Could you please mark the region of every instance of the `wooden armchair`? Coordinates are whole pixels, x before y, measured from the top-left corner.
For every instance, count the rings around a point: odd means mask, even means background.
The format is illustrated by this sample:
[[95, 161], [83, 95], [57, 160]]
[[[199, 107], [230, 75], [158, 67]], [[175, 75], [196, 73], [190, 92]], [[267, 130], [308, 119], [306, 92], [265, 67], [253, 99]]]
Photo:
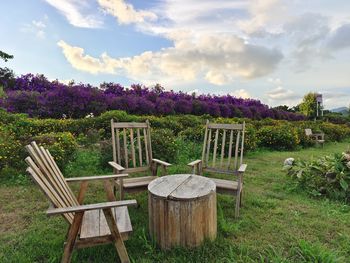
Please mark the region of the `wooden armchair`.
[[[61, 215], [65, 218], [69, 225], [65, 243], [63, 256], [61, 262], [70, 262], [72, 254], [74, 248], [81, 248], [110, 243], [114, 243], [121, 262], [130, 262], [124, 242], [132, 231], [132, 228], [128, 211], [127, 206], [132, 205], [137, 205], [136, 200], [116, 201], [113, 192], [113, 181], [118, 178], [123, 178], [127, 176], [126, 174], [87, 177], [71, 178], [65, 179], [48, 150], [38, 146], [35, 142], [25, 147], [31, 156], [24, 159], [28, 165], [27, 171], [38, 185], [51, 202], [52, 206], [47, 210], [47, 215]], [[109, 202], [83, 205], [83, 200], [89, 181], [99, 180], [103, 181], [107, 196]], [[67, 182], [80, 182], [81, 182], [79, 194], [76, 199]]]
[[324, 133], [313, 133], [311, 129], [305, 129], [305, 132], [306, 136], [310, 138], [310, 139], [316, 143], [321, 144], [323, 148], [325, 140], [324, 137]]
[[[202, 154], [202, 159], [194, 161], [188, 164], [188, 166], [192, 167], [192, 173], [201, 175], [205, 172], [220, 174], [224, 174], [236, 176], [236, 180], [227, 180], [214, 178], [210, 178], [216, 183], [217, 192], [219, 193], [230, 194], [236, 196], [235, 217], [239, 217], [239, 209], [242, 203], [243, 183], [243, 175], [246, 169], [247, 165], [243, 163], [244, 136], [245, 134], [245, 123], [241, 124], [219, 124], [211, 123], [207, 120], [204, 137], [204, 140]], [[220, 160], [217, 160], [219, 156], [220, 153]], [[217, 152], [219, 147], [219, 155]]]
[[172, 164], [156, 159], [152, 158], [151, 129], [148, 120], [144, 123], [126, 122], [114, 122], [112, 118], [111, 123], [112, 142], [113, 150], [113, 161], [108, 163], [113, 167], [115, 174], [125, 173], [129, 174], [143, 172], [150, 172], [151, 176], [136, 177], [127, 179], [119, 178], [116, 182], [116, 186], [119, 188], [120, 200], [124, 200], [124, 192], [129, 192], [129, 193], [147, 190], [148, 184], [157, 177], [158, 166], [162, 167], [162, 175], [167, 175], [167, 167]]

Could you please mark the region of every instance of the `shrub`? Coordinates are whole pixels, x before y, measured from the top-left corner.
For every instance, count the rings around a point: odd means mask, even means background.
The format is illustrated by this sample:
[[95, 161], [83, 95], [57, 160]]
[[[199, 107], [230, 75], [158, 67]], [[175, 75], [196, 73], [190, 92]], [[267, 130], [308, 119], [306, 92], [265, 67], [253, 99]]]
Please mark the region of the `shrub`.
[[178, 148], [176, 141], [176, 138], [173, 133], [170, 129], [152, 129], [151, 137], [152, 143], [153, 157], [156, 158], [164, 160], [170, 162], [174, 162], [177, 160]]
[[340, 141], [346, 137], [346, 136], [350, 136], [349, 127], [348, 129], [346, 125], [337, 125], [332, 123], [324, 122], [320, 124], [320, 130], [322, 130], [325, 134], [325, 139], [331, 141]]
[[5, 127], [1, 126], [0, 127], [0, 174], [3, 169], [7, 167], [7, 168], [11, 167], [12, 168], [19, 168], [23, 167], [23, 163], [19, 160], [23, 159], [23, 155], [22, 146], [19, 140], [17, 140], [15, 134], [5, 129]]
[[288, 125], [279, 125], [277, 126], [266, 126], [257, 131], [257, 136], [259, 139], [259, 146], [273, 149], [278, 150], [290, 150], [294, 149], [299, 145], [300, 141], [297, 130], [293, 127]]
[[198, 115], [209, 114], [214, 117], [232, 117], [234, 116], [258, 119], [267, 117], [281, 119], [296, 120], [305, 119], [303, 115], [296, 114], [270, 108], [266, 105], [262, 104], [259, 100], [236, 98], [229, 95], [221, 96], [186, 94], [182, 92], [166, 91], [163, 87], [157, 86], [151, 89], [140, 85], [131, 85], [131, 88], [127, 89], [118, 84], [110, 83], [103, 83], [98, 87], [81, 83], [77, 84], [71, 83], [68, 85], [55, 81], [50, 81], [43, 75], [38, 75], [28, 74], [15, 78], [11, 85], [5, 85], [5, 93], [1, 103], [8, 111], [15, 112], [26, 113], [32, 116], [44, 118], [61, 118], [64, 116], [71, 118], [83, 118], [92, 112], [96, 117], [107, 110], [124, 110], [129, 113], [142, 115], [147, 114], [165, 115], [182, 114], [191, 114]]
[[52, 133], [44, 134], [36, 136], [30, 139], [36, 141], [36, 143], [48, 149], [55, 160], [60, 167], [63, 167], [71, 158], [77, 149], [78, 145], [74, 137], [71, 133], [67, 132], [60, 133]]
[[284, 169], [288, 171], [288, 175], [295, 180], [300, 187], [315, 196], [326, 196], [333, 199], [350, 201], [350, 151], [340, 154], [336, 154], [309, 161], [308, 162], [299, 160], [290, 165], [285, 166]]

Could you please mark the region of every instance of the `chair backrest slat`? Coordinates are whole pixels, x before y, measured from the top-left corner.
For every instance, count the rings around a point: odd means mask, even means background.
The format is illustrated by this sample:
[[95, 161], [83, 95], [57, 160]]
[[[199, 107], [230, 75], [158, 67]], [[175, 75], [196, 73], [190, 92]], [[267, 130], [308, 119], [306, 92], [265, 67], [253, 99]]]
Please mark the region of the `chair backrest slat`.
[[137, 140], [138, 148], [139, 158], [139, 162], [140, 166], [143, 166], [142, 153], [141, 137], [140, 134], [140, 128], [137, 128]]
[[219, 129], [216, 129], [215, 136], [214, 144], [214, 148], [213, 157], [212, 166], [215, 167], [216, 163], [216, 161], [217, 147], [218, 143]]
[[43, 152], [45, 152], [47, 157], [48, 162], [51, 164], [55, 171], [56, 175], [64, 190], [66, 192], [70, 199], [72, 204], [79, 205], [79, 203], [75, 197], [75, 196], [65, 179], [62, 173], [54, 160], [52, 156], [48, 150], [41, 147]]
[[206, 161], [205, 163], [208, 163], [209, 162], [209, 158], [210, 148], [211, 143], [212, 129], [209, 129], [209, 131], [207, 145]]
[[[223, 172], [229, 172], [235, 171], [239, 168], [239, 164], [242, 164], [243, 160], [244, 140], [245, 127], [245, 123], [239, 124], [224, 124], [210, 123], [207, 121], [204, 137], [204, 140], [202, 154], [202, 158], [203, 168], [219, 170]], [[221, 149], [218, 154], [218, 148]], [[225, 157], [228, 159], [226, 163]], [[220, 157], [220, 161], [216, 162]], [[234, 159], [232, 158], [234, 154]], [[209, 159], [211, 160], [209, 164]], [[232, 144], [235, 142], [235, 145]]]
[[[30, 143], [32, 144], [25, 146], [30, 156], [25, 159], [25, 160], [29, 167], [28, 167], [27, 171], [45, 194], [49, 199], [52, 204], [56, 207], [69, 207], [74, 206], [79, 204], [73, 193], [69, 187], [62, 174], [49, 151], [43, 148], [38, 146], [35, 142]], [[70, 224], [73, 220], [73, 213], [68, 213], [62, 215]]]
[[153, 158], [152, 148], [151, 137], [151, 131], [150, 124], [148, 120], [146, 120], [146, 122], [148, 134], [147, 138], [149, 147], [148, 146], [149, 157], [151, 161]]
[[221, 154], [220, 163], [220, 167], [224, 166], [223, 165], [223, 161], [225, 153], [226, 136], [226, 130], [224, 130], [223, 133], [221, 147]]
[[238, 155], [240, 140], [240, 131], [238, 131], [236, 138], [235, 154], [234, 165], [234, 169], [237, 169], [237, 163]]
[[133, 129], [130, 129], [130, 139], [131, 149], [132, 159], [133, 167], [136, 167], [135, 150], [134, 143], [134, 136]]
[[[43, 175], [40, 175], [40, 171], [37, 170], [40, 168], [33, 169], [33, 166], [28, 164], [29, 166], [26, 171], [29, 173], [33, 180], [40, 188], [50, 201], [55, 207], [64, 207], [64, 205], [61, 200], [57, 196], [52, 188], [49, 183], [45, 180]], [[71, 224], [73, 221], [73, 215], [69, 213], [63, 215], [64, 218]]]
[[113, 160], [123, 167], [127, 170], [134, 170], [134, 168], [146, 167], [150, 168], [150, 161], [152, 158], [152, 154], [150, 132], [150, 126], [148, 121], [143, 123], [129, 122], [115, 122], [111, 119], [111, 124], [113, 151]]
[[125, 164], [124, 162], [125, 168], [128, 168], [129, 167], [128, 154], [127, 141], [126, 128], [123, 128], [123, 141], [124, 145], [123, 143], [124, 147], [124, 156], [125, 160], [124, 158]]
[[53, 188], [57, 190], [57, 192], [62, 198], [62, 199], [66, 206], [70, 206], [74, 204], [75, 204], [70, 195], [66, 189], [66, 186], [62, 185], [59, 178], [52, 168], [52, 167], [47, 158], [46, 153], [40, 148], [39, 148], [35, 142], [32, 142], [31, 145], [26, 146], [26, 148], [30, 155], [32, 159], [40, 170], [41, 174], [45, 177]]
[[204, 161], [206, 149], [207, 142], [208, 136], [208, 128], [209, 120], [206, 121], [205, 132], [203, 145], [202, 154], [202, 161]]
[[230, 167], [231, 160], [232, 156], [232, 151], [233, 135], [233, 130], [231, 130], [230, 133], [229, 148], [228, 154], [227, 165], [227, 169], [231, 168]]
[[147, 149], [148, 149], [148, 140], [146, 139], [147, 137], [147, 133], [145, 127], [143, 130], [144, 140], [145, 148], [146, 158], [146, 162], [148, 166], [150, 162], [149, 156], [149, 153]]

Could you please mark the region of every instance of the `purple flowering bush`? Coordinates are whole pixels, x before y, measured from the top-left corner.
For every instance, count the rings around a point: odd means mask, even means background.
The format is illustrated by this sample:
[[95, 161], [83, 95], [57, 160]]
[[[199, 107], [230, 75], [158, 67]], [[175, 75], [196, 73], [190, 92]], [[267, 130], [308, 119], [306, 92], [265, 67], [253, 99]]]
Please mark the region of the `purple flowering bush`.
[[208, 95], [194, 96], [182, 92], [166, 91], [159, 85], [151, 89], [141, 85], [133, 85], [129, 88], [125, 88], [119, 84], [111, 83], [103, 83], [98, 87], [94, 87], [88, 84], [77, 84], [71, 83], [67, 85], [57, 81], [50, 81], [43, 75], [38, 75], [28, 74], [15, 78], [13, 82], [3, 83], [5, 94], [4, 98], [0, 102], [0, 107], [5, 108], [8, 112], [19, 113], [27, 113], [30, 117], [51, 118], [82, 118], [90, 114], [97, 116], [106, 111], [111, 110], [123, 110], [131, 114], [144, 115], [158, 115], [162, 116], [166, 115], [183, 114], [202, 115], [207, 114], [213, 117], [223, 117], [227, 118], [238, 117], [243, 117], [257, 120], [267, 118], [293, 120], [293, 121], [306, 119], [303, 115], [272, 109], [262, 103], [258, 100], [237, 98], [229, 95], [222, 96]]

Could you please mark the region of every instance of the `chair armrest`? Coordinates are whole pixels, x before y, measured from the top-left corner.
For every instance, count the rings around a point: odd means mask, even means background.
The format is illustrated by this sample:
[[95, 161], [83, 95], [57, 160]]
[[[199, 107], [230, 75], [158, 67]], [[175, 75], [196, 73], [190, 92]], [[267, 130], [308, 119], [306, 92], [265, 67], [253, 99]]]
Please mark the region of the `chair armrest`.
[[192, 166], [192, 167], [202, 162], [202, 160], [196, 160], [187, 164], [188, 166]]
[[113, 161], [111, 161], [107, 163], [115, 169], [119, 171], [121, 171], [125, 170], [125, 168]]
[[241, 164], [238, 170], [238, 173], [244, 173], [247, 167], [247, 164]]
[[117, 201], [101, 203], [84, 205], [61, 208], [48, 209], [46, 213], [49, 216], [53, 215], [69, 213], [80, 212], [86, 211], [93, 210], [103, 209], [116, 207], [125, 206], [137, 205], [137, 201], [135, 200], [125, 200], [123, 201]]
[[167, 166], [171, 166], [171, 164], [164, 161], [162, 161], [158, 159], [151, 159], [153, 160], [151, 161], [156, 163], [167, 167]]
[[119, 178], [128, 177], [128, 174], [118, 174], [116, 175], [109, 175], [93, 176], [81, 177], [65, 178], [66, 182], [74, 182], [85, 181], [102, 180], [106, 180]]

